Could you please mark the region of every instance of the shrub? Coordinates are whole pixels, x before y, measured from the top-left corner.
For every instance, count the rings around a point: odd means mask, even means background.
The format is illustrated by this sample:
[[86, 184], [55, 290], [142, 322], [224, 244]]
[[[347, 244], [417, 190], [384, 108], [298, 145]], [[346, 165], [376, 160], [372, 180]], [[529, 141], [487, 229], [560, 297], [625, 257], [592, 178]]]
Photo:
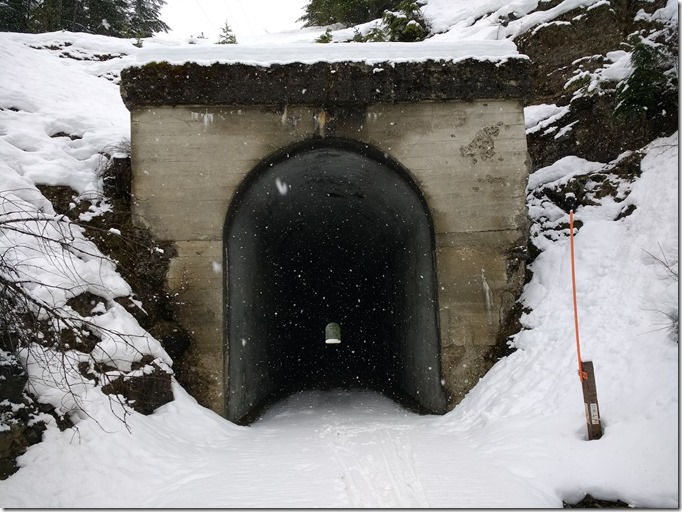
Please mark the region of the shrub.
[[332, 33], [330, 28], [327, 28], [327, 29], [324, 34], [323, 34], [316, 39], [315, 42], [320, 43], [324, 43], [324, 44], [332, 42], [333, 38]]
[[676, 38], [671, 38], [667, 44], [655, 43], [638, 37], [632, 47], [631, 59], [634, 70], [628, 78], [619, 84], [616, 90], [617, 105], [614, 111], [614, 115], [651, 120], [677, 112], [677, 93], [678, 83], [676, 63]]

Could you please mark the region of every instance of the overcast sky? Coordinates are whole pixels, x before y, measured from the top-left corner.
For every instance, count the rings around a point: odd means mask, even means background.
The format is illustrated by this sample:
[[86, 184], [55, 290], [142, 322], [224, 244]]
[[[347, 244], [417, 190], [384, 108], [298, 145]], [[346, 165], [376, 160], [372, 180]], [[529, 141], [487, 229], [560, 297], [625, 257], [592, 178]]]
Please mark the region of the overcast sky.
[[198, 36], [203, 32], [204, 36], [212, 40], [217, 40], [226, 19], [239, 41], [240, 35], [255, 35], [299, 28], [302, 24], [296, 21], [303, 13], [303, 8], [309, 0], [168, 0], [161, 13], [161, 19], [171, 27], [173, 36], [182, 37]]

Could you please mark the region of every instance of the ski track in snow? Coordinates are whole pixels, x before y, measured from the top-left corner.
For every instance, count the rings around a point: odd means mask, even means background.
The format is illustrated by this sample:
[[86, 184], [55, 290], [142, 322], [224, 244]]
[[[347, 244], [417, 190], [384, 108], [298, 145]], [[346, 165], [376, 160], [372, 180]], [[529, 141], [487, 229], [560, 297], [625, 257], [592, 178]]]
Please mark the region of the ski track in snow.
[[407, 437], [389, 429], [374, 428], [366, 429], [341, 425], [329, 425], [319, 435], [332, 452], [333, 461], [338, 465], [351, 507], [397, 507], [418, 508], [429, 507], [429, 502], [415, 467], [414, 456]]

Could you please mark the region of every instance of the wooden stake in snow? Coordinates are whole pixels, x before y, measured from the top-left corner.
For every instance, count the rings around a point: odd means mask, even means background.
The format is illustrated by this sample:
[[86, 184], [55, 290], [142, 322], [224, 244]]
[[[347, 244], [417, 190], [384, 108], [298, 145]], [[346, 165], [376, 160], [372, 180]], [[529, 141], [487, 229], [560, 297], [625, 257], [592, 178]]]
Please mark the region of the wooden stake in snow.
[[569, 213], [570, 223], [570, 251], [573, 297], [573, 301], [576, 341], [578, 361], [578, 371], [580, 380], [582, 384], [588, 435], [588, 440], [593, 440], [601, 438], [603, 434], [600, 417], [593, 363], [589, 361], [582, 362], [580, 350], [576, 285], [574, 249], [574, 235], [573, 208], [575, 205], [575, 196], [572, 194], [567, 194], [567, 202], [572, 205]]
[[586, 361], [582, 363], [582, 367], [586, 376], [582, 381], [582, 386], [584, 401], [588, 435], [588, 440], [593, 440], [600, 439], [603, 433], [601, 424], [594, 371], [593, 365], [591, 361]]

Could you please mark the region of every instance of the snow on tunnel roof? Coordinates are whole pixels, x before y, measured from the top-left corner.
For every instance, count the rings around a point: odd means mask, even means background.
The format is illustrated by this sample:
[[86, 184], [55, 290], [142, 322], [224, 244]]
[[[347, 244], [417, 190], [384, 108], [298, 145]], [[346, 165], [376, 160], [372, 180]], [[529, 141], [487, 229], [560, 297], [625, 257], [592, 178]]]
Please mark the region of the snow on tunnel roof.
[[263, 45], [198, 45], [177, 47], [169, 46], [156, 46], [149, 48], [143, 48], [136, 54], [139, 65], [160, 61], [176, 64], [196, 63], [203, 64], [244, 64], [262, 66], [293, 63], [312, 64], [319, 62], [363, 62], [369, 65], [388, 62], [395, 63], [434, 61], [456, 61], [464, 59], [489, 60], [499, 61], [511, 58], [528, 58], [519, 53], [514, 43], [510, 40], [485, 40], [477, 41], [433, 42], [427, 41], [416, 43], [351, 43]]
[[127, 108], [169, 105], [270, 105], [293, 104], [354, 106], [381, 103], [487, 99], [528, 99], [531, 89], [530, 59], [519, 53], [512, 40], [476, 41], [401, 43], [366, 43], [259, 45], [219, 45], [188, 47], [152, 47], [137, 53], [137, 63], [121, 72], [121, 94]]

